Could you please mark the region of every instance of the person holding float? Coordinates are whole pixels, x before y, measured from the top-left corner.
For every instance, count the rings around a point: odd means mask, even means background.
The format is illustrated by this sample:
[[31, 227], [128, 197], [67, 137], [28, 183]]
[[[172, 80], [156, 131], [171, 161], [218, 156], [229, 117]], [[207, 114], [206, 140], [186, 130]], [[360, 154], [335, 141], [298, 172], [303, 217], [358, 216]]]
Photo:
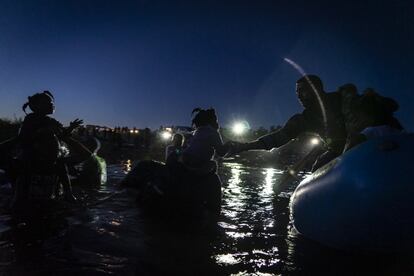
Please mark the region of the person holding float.
[[313, 173], [305, 178], [296, 188], [290, 199], [290, 214], [294, 228], [303, 235], [311, 239], [332, 247], [354, 251], [379, 252], [388, 252], [410, 250], [414, 245], [414, 239], [410, 231], [414, 226], [412, 195], [414, 191], [412, 183], [412, 166], [414, 162], [414, 134], [404, 133], [403, 128], [393, 114], [398, 108], [398, 104], [392, 99], [384, 97], [370, 89], [359, 95], [354, 85], [349, 84], [341, 87], [337, 92], [325, 93], [319, 77], [308, 75], [298, 80], [297, 85], [298, 96], [305, 109], [302, 113], [292, 116], [283, 128], [250, 143], [234, 145], [234, 152], [252, 149], [267, 149], [280, 146], [306, 132], [314, 132], [320, 135], [326, 142], [328, 149], [315, 163]]
[[347, 135], [343, 115], [341, 111], [341, 94], [337, 92], [327, 93], [324, 90], [322, 81], [317, 75], [305, 75], [296, 82], [296, 92], [299, 100], [304, 108], [303, 112], [293, 115], [282, 128], [272, 133], [266, 135], [253, 142], [245, 143], [235, 143], [231, 151], [236, 153], [248, 150], [261, 149], [269, 150], [283, 145], [305, 133], [313, 133], [319, 136], [324, 140], [327, 150], [319, 156], [313, 167], [313, 171], [341, 154], [343, 151]]
[[299, 100], [304, 108], [303, 112], [293, 115], [281, 129], [266, 135], [253, 142], [245, 143], [234, 143], [232, 152], [238, 152], [256, 149], [270, 149], [281, 146], [305, 133], [313, 133], [323, 139], [326, 150], [318, 157], [313, 166], [312, 171], [314, 171], [340, 155], [347, 149], [371, 136], [376, 136], [400, 131], [404, 128], [392, 114], [398, 109], [398, 105], [393, 99], [381, 96], [370, 88], [362, 95], [358, 95], [356, 88], [353, 84], [347, 84], [342, 86], [335, 92], [328, 93], [324, 92], [322, 80], [317, 75], [305, 75], [296, 82], [296, 92]]
[[398, 104], [392, 99], [383, 97], [369, 88], [360, 96], [353, 85], [348, 85], [340, 88], [343, 98], [343, 109], [348, 135], [347, 141], [343, 154], [304, 179], [296, 188], [290, 200], [290, 213], [294, 227], [305, 236], [326, 245], [344, 250], [386, 253], [411, 250], [414, 245], [414, 239], [410, 229], [414, 228], [414, 218], [411, 213], [414, 208], [412, 197], [414, 190], [412, 183], [412, 172], [414, 161], [414, 134], [406, 132], [397, 119], [392, 115], [398, 108]]

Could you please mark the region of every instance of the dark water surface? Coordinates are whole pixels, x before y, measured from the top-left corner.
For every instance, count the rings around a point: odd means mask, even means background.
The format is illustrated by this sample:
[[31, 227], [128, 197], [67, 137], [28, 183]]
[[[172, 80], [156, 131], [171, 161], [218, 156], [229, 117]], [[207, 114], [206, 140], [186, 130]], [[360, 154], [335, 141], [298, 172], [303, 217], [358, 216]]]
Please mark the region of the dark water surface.
[[46, 206], [54, 211], [46, 217], [34, 217], [22, 219], [14, 219], [4, 211], [0, 218], [0, 275], [185, 275], [380, 275], [412, 275], [414, 271], [413, 255], [393, 255], [371, 256], [334, 250], [305, 239], [296, 233], [289, 223], [288, 198], [294, 187], [278, 196], [273, 195], [273, 185], [277, 185], [283, 172], [277, 169], [248, 167], [235, 163], [223, 163], [218, 171], [223, 182], [223, 205], [221, 217], [216, 225], [199, 226], [188, 221], [174, 223], [145, 217], [136, 206], [133, 192], [116, 188], [116, 183], [125, 176], [130, 167], [130, 162], [108, 166], [108, 184], [98, 189], [75, 190], [83, 205], [71, 206]]

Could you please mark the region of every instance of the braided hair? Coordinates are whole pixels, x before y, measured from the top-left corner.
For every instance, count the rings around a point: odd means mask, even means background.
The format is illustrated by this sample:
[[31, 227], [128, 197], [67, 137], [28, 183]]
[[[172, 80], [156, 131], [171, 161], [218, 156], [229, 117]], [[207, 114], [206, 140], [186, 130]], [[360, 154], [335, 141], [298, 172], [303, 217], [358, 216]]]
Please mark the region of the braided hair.
[[196, 127], [206, 126], [210, 126], [216, 129], [218, 129], [219, 125], [218, 124], [218, 120], [215, 111], [215, 109], [211, 108], [205, 110], [200, 108], [194, 108], [192, 112], [193, 117], [192, 121], [192, 125]]
[[30, 109], [35, 112], [37, 111], [39, 103], [40, 103], [45, 100], [54, 100], [54, 98], [51, 92], [47, 91], [43, 91], [42, 93], [37, 93], [33, 95], [28, 97], [28, 102], [27, 102], [22, 106], [22, 110], [23, 110], [26, 115], [26, 108], [29, 106]]

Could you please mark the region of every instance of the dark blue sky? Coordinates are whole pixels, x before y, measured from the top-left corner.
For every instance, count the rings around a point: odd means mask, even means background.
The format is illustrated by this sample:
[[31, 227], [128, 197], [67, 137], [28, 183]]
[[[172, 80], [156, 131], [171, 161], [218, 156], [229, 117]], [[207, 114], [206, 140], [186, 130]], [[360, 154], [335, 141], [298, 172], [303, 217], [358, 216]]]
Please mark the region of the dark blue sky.
[[246, 119], [253, 127], [283, 124], [292, 114], [302, 111], [294, 92], [295, 81], [301, 76], [282, 59], [287, 57], [297, 62], [309, 73], [320, 75], [328, 92], [345, 83], [353, 82], [362, 90], [370, 86], [383, 94], [394, 98], [401, 104], [397, 115], [408, 129], [412, 130], [414, 125], [412, 80], [414, 76], [412, 65], [414, 61], [414, 8], [410, 1], [341, 1], [334, 3], [315, 1], [305, 4], [293, 1], [137, 1], [29, 1], [1, 0], [0, 5], [0, 117], [24, 116], [21, 107], [27, 96], [47, 88], [55, 94], [57, 110], [54, 116], [65, 123], [74, 118], [83, 118], [86, 123], [114, 126], [119, 125], [156, 127], [168, 124], [189, 125], [192, 107], [216, 107], [222, 125], [226, 125], [237, 119]]

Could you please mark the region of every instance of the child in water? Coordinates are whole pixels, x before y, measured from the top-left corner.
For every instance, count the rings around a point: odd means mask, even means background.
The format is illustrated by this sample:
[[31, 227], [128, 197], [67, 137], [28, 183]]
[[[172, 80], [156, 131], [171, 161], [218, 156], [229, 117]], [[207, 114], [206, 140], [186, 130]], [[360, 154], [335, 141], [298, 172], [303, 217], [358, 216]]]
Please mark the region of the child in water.
[[182, 162], [187, 168], [200, 169], [211, 167], [214, 155], [224, 156], [229, 151], [229, 144], [223, 144], [222, 138], [219, 132], [219, 126], [217, 117], [214, 109], [211, 108], [206, 110], [198, 108], [193, 110], [192, 114], [195, 114], [192, 121], [192, 124], [195, 129], [187, 147], [182, 151]]
[[171, 144], [166, 147], [165, 155], [165, 159], [166, 163], [167, 163], [171, 162], [168, 160], [172, 159], [176, 159], [183, 149], [184, 136], [182, 134], [178, 133], [177, 133], [173, 135], [172, 139]]
[[[17, 139], [21, 146], [22, 150], [22, 158], [26, 165], [26, 173], [30, 175], [33, 171], [37, 173], [55, 173], [58, 177], [63, 186], [65, 199], [71, 201], [77, 200], [72, 193], [71, 183], [68, 173], [67, 162], [70, 160], [65, 158], [60, 142], [63, 141], [74, 148], [78, 153], [82, 160], [85, 159], [91, 155], [90, 151], [78, 142], [69, 137], [72, 131], [82, 124], [82, 120], [77, 119], [71, 122], [69, 127], [64, 127], [60, 122], [48, 116], [55, 112], [54, 97], [48, 90], [28, 97], [28, 102], [23, 105], [23, 110], [26, 114], [18, 135]], [[27, 189], [27, 184], [17, 184], [16, 200], [24, 200]], [[31, 109], [32, 113], [27, 114], [26, 111], [27, 106]]]

